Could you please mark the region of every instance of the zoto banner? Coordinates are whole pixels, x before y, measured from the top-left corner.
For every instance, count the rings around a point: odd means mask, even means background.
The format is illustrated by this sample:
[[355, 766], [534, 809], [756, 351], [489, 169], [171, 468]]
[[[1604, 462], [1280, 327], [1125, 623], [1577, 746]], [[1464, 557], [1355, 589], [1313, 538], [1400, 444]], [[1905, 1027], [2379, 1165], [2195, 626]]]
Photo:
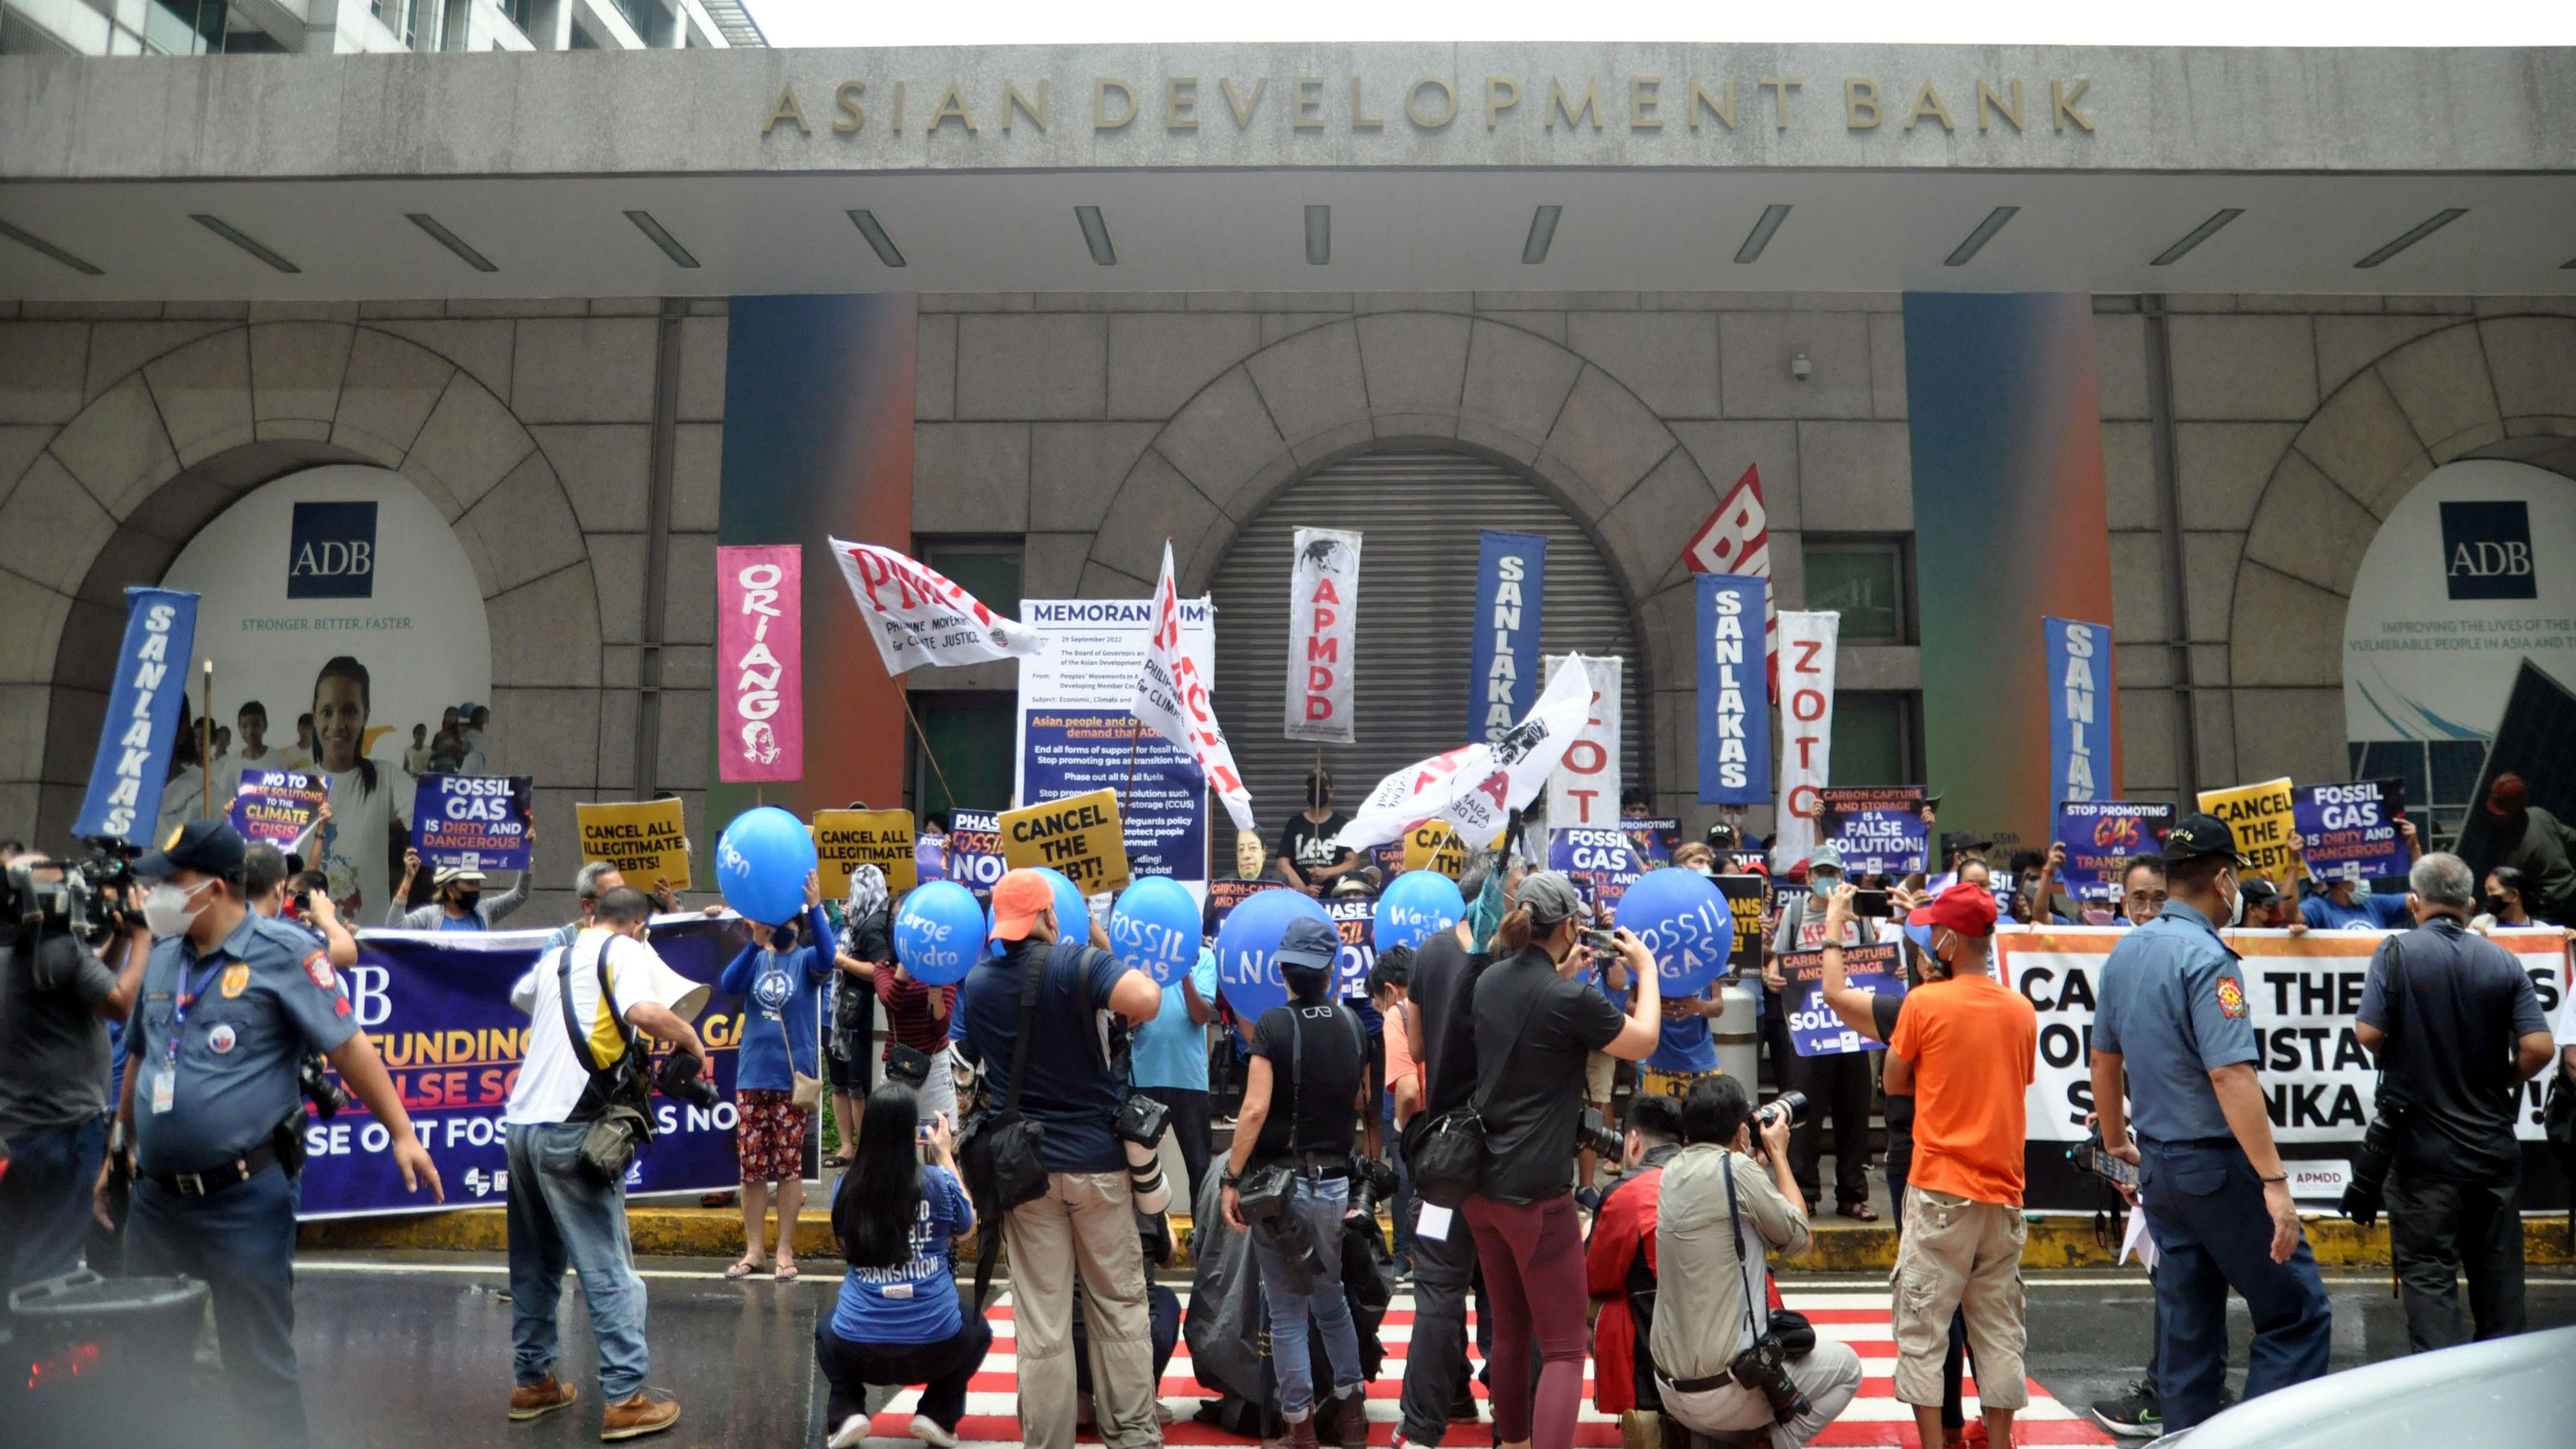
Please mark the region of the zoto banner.
[[[2260, 1042], [2259, 1072], [2274, 1136], [2302, 1157], [2344, 1157], [2359, 1144], [2374, 1108], [2377, 1070], [2354, 1030], [2372, 957], [2389, 932], [2227, 931], [2222, 937], [2242, 958], [2243, 1005]], [[2035, 1141], [2077, 1142], [2088, 1134], [2083, 1117], [2093, 1109], [2090, 1069], [2091, 1032], [2105, 961], [2127, 932], [2116, 928], [2060, 927], [2046, 930], [2004, 929], [1996, 937], [2002, 978], [2037, 1008], [2039, 1061], [2027, 1101], [2028, 1135]], [[2555, 1017], [2567, 987], [2566, 931], [2549, 929], [2495, 931], [2489, 938], [2527, 970], [2544, 1011]], [[2541, 1140], [2542, 1078], [2522, 1085], [2517, 1137]]]
[[2202, 811], [2216, 816], [2229, 826], [2239, 852], [2248, 859], [2250, 872], [2269, 878], [2286, 891], [2294, 890], [2298, 869], [2293, 849], [2295, 818], [2291, 780], [2285, 777], [2259, 784], [2199, 792], [2198, 805]]
[[[1047, 634], [1048, 649], [1019, 665], [1015, 804], [1027, 806], [1105, 790], [1118, 797], [1128, 860], [1138, 874], [1171, 876], [1201, 895], [1207, 878], [1208, 796], [1203, 771], [1190, 752], [1144, 726], [1134, 713], [1138, 679], [1151, 643], [1155, 608], [1149, 599], [1121, 600], [1022, 600], [1022, 616]], [[1213, 679], [1213, 611], [1206, 598], [1178, 599], [1181, 650], [1201, 680]]]
[[2341, 784], [2292, 787], [2294, 826], [2302, 838], [2305, 863], [2311, 874], [2319, 878], [2383, 879], [2406, 876], [2411, 868], [2409, 853], [2396, 825], [2404, 814], [2403, 781], [2393, 778]]
[[286, 853], [309, 830], [328, 794], [319, 776], [310, 773], [279, 770], [245, 770], [227, 812], [227, 818], [246, 843], [267, 843]]
[[675, 891], [692, 888], [691, 863], [682, 802], [676, 799], [629, 803], [576, 803], [576, 815], [583, 861], [603, 861], [617, 868], [631, 886], [648, 892], [665, 883]]
[[198, 598], [194, 593], [129, 586], [127, 627], [113, 665], [112, 685], [87, 790], [72, 832], [78, 837], [111, 836], [151, 845], [169, 769], [182, 702], [190, 681], [189, 670]]
[[1013, 869], [1045, 866], [1065, 875], [1085, 897], [1122, 889], [1131, 876], [1122, 840], [1117, 797], [1114, 791], [1102, 790], [1003, 813], [999, 818], [1005, 861]]
[[2122, 894], [2127, 861], [2141, 855], [2154, 855], [2176, 819], [2176, 806], [2161, 802], [2092, 801], [2059, 803], [2054, 813], [2051, 841], [2064, 846], [2067, 855], [2057, 878], [2064, 889], [2077, 901], [2116, 898]]
[[716, 742], [720, 779], [727, 782], [799, 781], [804, 775], [804, 716], [802, 700], [801, 549], [795, 545], [724, 546], [717, 549], [718, 689], [721, 728]]
[[2116, 789], [2117, 781], [2111, 778], [2112, 743], [2117, 737], [2115, 687], [2110, 626], [2043, 616], [2050, 722], [2050, 801], [2092, 801]]
[[412, 818], [411, 844], [426, 865], [525, 871], [529, 866], [533, 777], [432, 774], [418, 778]]
[[1819, 791], [1828, 783], [1839, 614], [1791, 611], [1779, 614], [1779, 664], [1783, 754], [1779, 777], [1780, 797], [1772, 855], [1774, 869], [1785, 871], [1805, 859], [1818, 839]]
[[[510, 1188], [502, 1115], [534, 1032], [567, 1030], [561, 1018], [537, 1022], [510, 1005], [511, 987], [546, 955], [547, 932], [427, 933], [369, 931], [360, 935], [360, 962], [343, 973], [357, 1025], [370, 1036], [447, 1189], [445, 1209], [404, 1189], [386, 1130], [361, 1107], [347, 1108], [330, 1121], [308, 1119], [299, 1218], [312, 1219], [444, 1210], [505, 1202]], [[655, 1141], [628, 1172], [628, 1193], [696, 1192], [737, 1186], [740, 1174], [733, 1136], [738, 1003], [719, 994], [696, 1024], [711, 1056], [712, 1077], [724, 1100], [708, 1111], [654, 1097]], [[712, 986], [739, 946], [725, 922], [689, 915], [659, 918], [648, 940], [677, 975]], [[809, 1135], [805, 1172], [815, 1169]]]
[[952, 811], [947, 843], [947, 879], [966, 885], [981, 899], [986, 897], [1008, 868], [1003, 858], [998, 815], [992, 812], [959, 808]]
[[1818, 792], [1820, 800], [1819, 833], [1837, 847], [1848, 875], [1877, 874], [1900, 876], [1926, 869], [1926, 826], [1921, 814], [1924, 792], [1921, 787], [1828, 787]]
[[914, 818], [909, 810], [825, 810], [816, 812], [811, 826], [816, 840], [820, 892], [827, 899], [845, 898], [853, 869], [860, 864], [876, 864], [883, 871], [890, 892], [897, 898], [917, 885]]
[[1771, 732], [1764, 691], [1754, 687], [1762, 675], [1764, 620], [1769, 580], [1737, 574], [1702, 574], [1696, 584], [1698, 799], [1703, 804], [1747, 806], [1772, 802]]
[[1317, 743], [1349, 744], [1354, 742], [1353, 695], [1361, 533], [1303, 527], [1294, 533], [1284, 731], [1287, 738]]
[[[1788, 984], [1782, 996], [1789, 1014], [1786, 1026], [1794, 1049], [1800, 1056], [1836, 1055], [1884, 1048], [1884, 1043], [1863, 1036], [1848, 1026], [1823, 1002], [1823, 952], [1787, 953], [1777, 958]], [[1900, 997], [1905, 993], [1898, 945], [1892, 942], [1843, 949], [1847, 984], [1868, 994]]]
[[[1547, 830], [1617, 828], [1623, 769], [1621, 746], [1624, 661], [1620, 656], [1586, 657], [1592, 695], [1583, 726], [1566, 750], [1547, 782]], [[1547, 656], [1543, 664], [1550, 681], [1569, 656]]]
[[1499, 738], [1529, 709], [1539, 690], [1539, 645], [1543, 607], [1547, 540], [1543, 536], [1486, 529], [1481, 533], [1471, 663], [1467, 739], [1489, 741]]

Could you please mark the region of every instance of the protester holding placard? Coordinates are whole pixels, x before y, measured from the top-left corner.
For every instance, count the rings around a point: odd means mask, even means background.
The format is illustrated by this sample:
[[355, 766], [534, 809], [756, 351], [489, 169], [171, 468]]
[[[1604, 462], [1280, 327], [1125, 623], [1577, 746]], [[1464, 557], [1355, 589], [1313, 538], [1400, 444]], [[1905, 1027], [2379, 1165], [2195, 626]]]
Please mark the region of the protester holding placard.
[[[2307, 925], [2312, 929], [2368, 930], [2404, 930], [2412, 921], [2405, 895], [2370, 891], [2365, 883], [2349, 875], [2327, 876], [2320, 885], [2312, 881], [2299, 909]], [[2401, 816], [2394, 827], [2404, 842], [2411, 865], [2422, 857], [2414, 822]]]
[[[422, 861], [417, 850], [405, 850], [405, 873], [385, 920], [388, 928], [405, 930], [466, 931], [488, 930], [521, 907], [530, 895], [532, 871], [522, 869], [511, 889], [487, 902], [483, 901], [484, 872], [466, 866], [439, 866], [433, 873], [433, 901], [417, 909], [405, 910], [402, 904], [409, 896]], [[529, 844], [533, 847], [533, 828], [529, 829]]]
[[[1804, 1055], [1785, 1050], [1774, 1058], [1785, 1086], [1804, 1092], [1811, 1106], [1806, 1119], [1792, 1132], [1789, 1161], [1807, 1199], [1821, 1207], [1821, 1163], [1826, 1115], [1834, 1120], [1835, 1192], [1839, 1214], [1860, 1221], [1877, 1221], [1879, 1212], [1870, 1204], [1866, 1174], [1873, 1086], [1869, 1054], [1859, 1051]], [[1843, 860], [1832, 842], [1823, 842], [1810, 852], [1805, 892], [1785, 894], [1772, 943], [1774, 955], [1820, 950], [1827, 941], [1827, 905], [1844, 880]], [[1875, 944], [1877, 928], [1867, 919], [1847, 918], [1840, 923], [1839, 944], [1857, 946]], [[1795, 999], [1784, 990], [1780, 1004], [1792, 1007]]]

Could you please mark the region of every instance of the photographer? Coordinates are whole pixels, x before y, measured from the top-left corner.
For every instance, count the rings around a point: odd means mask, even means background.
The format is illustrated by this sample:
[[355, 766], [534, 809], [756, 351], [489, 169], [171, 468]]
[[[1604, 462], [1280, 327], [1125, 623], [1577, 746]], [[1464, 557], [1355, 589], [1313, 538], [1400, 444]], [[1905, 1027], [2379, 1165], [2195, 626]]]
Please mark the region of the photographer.
[[[1593, 961], [1593, 947], [1580, 943], [1586, 906], [1569, 877], [1550, 870], [1524, 878], [1497, 934], [1505, 955], [1478, 977], [1473, 992], [1474, 1038], [1486, 1159], [1480, 1184], [1462, 1206], [1495, 1307], [1495, 1340], [1488, 1360], [1496, 1430], [1504, 1444], [1534, 1443], [1541, 1449], [1570, 1449], [1579, 1408], [1584, 1339], [1582, 1319], [1571, 1308], [1585, 1299], [1583, 1252], [1572, 1191], [1574, 1148], [1590, 1051], [1633, 1062], [1653, 1052], [1661, 1034], [1662, 1004], [1656, 962], [1634, 934], [1623, 929], [1613, 939], [1637, 987], [1634, 1006], [1627, 1015], [1581, 978]], [[1530, 1378], [1533, 1334], [1543, 1362], [1534, 1393]]]
[[126, 1018], [139, 994], [150, 936], [131, 918], [109, 927], [104, 959], [63, 920], [22, 921], [26, 895], [48, 896], [64, 888], [66, 871], [40, 856], [12, 851], [0, 901], [17, 900], [0, 934], [0, 1142], [8, 1143], [7, 1171], [0, 1175], [0, 1293], [77, 1267], [87, 1226], [86, 1199], [105, 1151], [110, 1077], [109, 1021]]
[[530, 1014], [525, 1060], [504, 1113], [510, 1183], [507, 1212], [515, 1384], [508, 1411], [511, 1421], [531, 1420], [575, 1403], [579, 1391], [553, 1376], [558, 1353], [556, 1311], [567, 1265], [580, 1278], [596, 1343], [604, 1410], [601, 1437], [619, 1440], [667, 1430], [680, 1415], [678, 1403], [646, 1394], [645, 1286], [633, 1266], [626, 1219], [623, 1169], [586, 1157], [585, 1143], [596, 1127], [628, 1110], [650, 1116], [640, 1032], [690, 1055], [703, 1070], [707, 1050], [689, 1021], [706, 998], [706, 989], [673, 973], [644, 940], [652, 903], [642, 893], [620, 886], [599, 899], [591, 926], [569, 947], [549, 949], [512, 989], [512, 1003]]
[[137, 1277], [185, 1274], [208, 1282], [235, 1415], [265, 1443], [292, 1447], [306, 1442], [305, 1414], [295, 1363], [292, 1267], [307, 1113], [299, 1078], [305, 1053], [320, 1050], [389, 1136], [389, 1154], [408, 1188], [444, 1201], [438, 1174], [372, 1044], [358, 1028], [328, 960], [306, 932], [254, 915], [243, 897], [245, 848], [229, 824], [200, 819], [184, 825], [166, 848], [135, 863], [135, 875], [155, 882], [141, 906], [155, 940], [129, 1030], [129, 1064], [110, 1147], [111, 1162], [97, 1184], [98, 1216], [106, 1225], [118, 1167], [133, 1175], [126, 1268]]
[[327, 958], [334, 968], [344, 970], [358, 963], [358, 947], [354, 936], [340, 917], [327, 892], [327, 878], [320, 870], [288, 874], [288, 859], [272, 845], [260, 844], [246, 850], [244, 884], [248, 905], [255, 914], [301, 926], [324, 946]]
[[1681, 1101], [1671, 1096], [1640, 1092], [1630, 1100], [1621, 1156], [1622, 1174], [1604, 1195], [1586, 1245], [1586, 1279], [1592, 1304], [1596, 1407], [1604, 1413], [1655, 1412], [1662, 1407], [1651, 1354], [1642, 1350], [1651, 1337], [1658, 1278], [1657, 1230], [1662, 1171], [1683, 1146]]
[[2470, 1341], [2461, 1319], [2456, 1281], [2465, 1268], [2478, 1341], [2525, 1331], [2523, 1236], [2519, 1207], [2520, 1145], [2514, 1138], [2522, 1084], [2548, 1066], [2555, 1049], [2530, 979], [2510, 953], [2464, 928], [2474, 901], [2472, 872], [2456, 854], [2434, 853], [2414, 863], [2406, 903], [2418, 926], [2382, 943], [2370, 964], [2356, 1030], [2384, 1071], [2378, 1107], [2394, 1151], [2383, 1158], [2392, 1265], [2402, 1286], [2411, 1348], [2418, 1353]]
[[[1357, 1336], [1342, 1285], [1342, 1219], [1349, 1204], [1353, 1143], [1366, 1081], [1366, 1036], [1356, 1017], [1329, 997], [1341, 941], [1335, 927], [1301, 918], [1288, 926], [1275, 956], [1290, 993], [1289, 1003], [1266, 1010], [1254, 1025], [1248, 1082], [1223, 1187], [1222, 1209], [1229, 1227], [1261, 1226], [1252, 1240], [1265, 1294], [1281, 1409], [1293, 1449], [1315, 1449], [1319, 1442], [1308, 1336], [1309, 1313], [1320, 1328], [1335, 1381], [1334, 1437], [1346, 1449], [1359, 1449], [1366, 1441], [1364, 1384]], [[1274, 1118], [1271, 1110], [1284, 1077], [1286, 1111]]]
[[[949, 1036], [978, 1068], [988, 1104], [1005, 1111], [1019, 1067], [1023, 985], [1034, 975], [1037, 987], [1027, 1048], [1017, 1116], [1044, 1131], [1037, 1148], [1046, 1175], [1043, 1191], [1001, 1215], [1011, 1266], [1022, 1441], [1033, 1449], [1071, 1449], [1077, 1428], [1076, 1376], [1070, 1356], [1071, 1304], [1077, 1272], [1085, 1294], [1101, 1440], [1112, 1449], [1137, 1449], [1158, 1443], [1147, 1287], [1126, 1151], [1112, 1129], [1123, 1102], [1124, 1079], [1105, 1046], [1109, 1016], [1140, 1024], [1158, 1010], [1162, 993], [1150, 976], [1117, 963], [1097, 922], [1058, 922], [1053, 887], [1033, 869], [1010, 870], [994, 887], [992, 935], [1007, 951], [976, 963], [960, 988]], [[1089, 926], [1091, 945], [1069, 934]]]
[[[1862, 1384], [1861, 1361], [1849, 1343], [1819, 1339], [1796, 1314], [1763, 1314], [1769, 1299], [1766, 1251], [1802, 1257], [1812, 1243], [1806, 1207], [1787, 1160], [1791, 1113], [1778, 1104], [1757, 1116], [1742, 1080], [1720, 1075], [1695, 1082], [1680, 1111], [1685, 1146], [1662, 1171], [1657, 1273], [1663, 1284], [1649, 1338], [1665, 1414], [1702, 1434], [1746, 1434], [1772, 1429], [1774, 1443], [1808, 1444], [1848, 1406]], [[1758, 1128], [1760, 1159], [1752, 1157]]]

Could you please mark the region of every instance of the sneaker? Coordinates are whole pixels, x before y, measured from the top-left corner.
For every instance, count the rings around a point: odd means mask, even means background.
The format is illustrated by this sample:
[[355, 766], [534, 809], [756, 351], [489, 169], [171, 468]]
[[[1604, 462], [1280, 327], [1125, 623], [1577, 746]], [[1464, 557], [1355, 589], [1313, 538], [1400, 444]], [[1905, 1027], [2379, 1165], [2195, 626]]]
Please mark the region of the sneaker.
[[2132, 1382], [2119, 1397], [2094, 1402], [2089, 1409], [2089, 1416], [2106, 1431], [2125, 1438], [2151, 1438], [2163, 1433], [2160, 1401], [2154, 1386], [2145, 1379]]
[[1306, 1415], [1287, 1424], [1289, 1449], [1320, 1449], [1315, 1413], [1311, 1409]]
[[916, 1414], [911, 1420], [907, 1430], [910, 1436], [937, 1449], [954, 1449], [959, 1442], [957, 1436], [925, 1415]]
[[855, 1449], [864, 1444], [871, 1427], [870, 1417], [862, 1411], [846, 1417], [827, 1439], [826, 1449]]
[[1366, 1449], [1368, 1433], [1364, 1387], [1354, 1387], [1336, 1404], [1333, 1427], [1341, 1449]]
[[578, 1390], [570, 1384], [561, 1382], [550, 1375], [537, 1384], [513, 1388], [507, 1417], [514, 1422], [526, 1422], [571, 1405], [579, 1398]]
[[668, 1430], [676, 1423], [681, 1411], [675, 1400], [666, 1398], [656, 1399], [643, 1389], [628, 1398], [609, 1405], [604, 1414], [600, 1436], [603, 1441], [617, 1441], [636, 1438]]

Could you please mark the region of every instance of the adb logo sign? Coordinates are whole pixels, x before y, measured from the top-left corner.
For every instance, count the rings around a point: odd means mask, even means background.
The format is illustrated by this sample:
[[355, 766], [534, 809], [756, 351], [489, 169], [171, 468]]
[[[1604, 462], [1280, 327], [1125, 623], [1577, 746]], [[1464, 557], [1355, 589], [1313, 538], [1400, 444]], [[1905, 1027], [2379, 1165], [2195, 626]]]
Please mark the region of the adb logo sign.
[[2449, 599], [2533, 599], [2538, 596], [2527, 502], [2517, 500], [2494, 502], [2442, 502], [2440, 508], [2445, 580]]
[[373, 598], [376, 560], [377, 502], [295, 502], [290, 533], [287, 598]]

